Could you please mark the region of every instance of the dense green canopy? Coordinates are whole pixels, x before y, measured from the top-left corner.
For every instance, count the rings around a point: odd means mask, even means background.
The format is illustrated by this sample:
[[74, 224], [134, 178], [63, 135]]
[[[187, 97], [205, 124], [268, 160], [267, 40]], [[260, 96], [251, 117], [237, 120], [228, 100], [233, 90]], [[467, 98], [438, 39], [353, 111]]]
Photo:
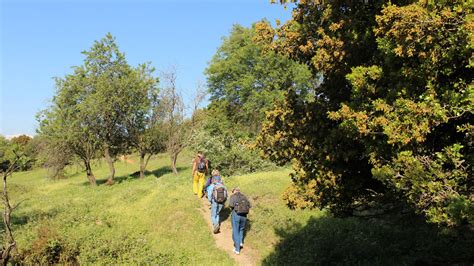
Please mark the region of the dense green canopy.
[[473, 29], [472, 6], [466, 1], [359, 1], [301, 1], [294, 10], [292, 20], [276, 30], [266, 23], [256, 25], [259, 34], [258, 41], [275, 51], [307, 64], [316, 75], [323, 75], [323, 82], [316, 90], [314, 100], [305, 100], [293, 89], [288, 90], [285, 103], [271, 113], [261, 135], [260, 143], [267, 156], [280, 163], [294, 161], [294, 184], [285, 195], [288, 205], [296, 207], [333, 206], [333, 210], [348, 210], [357, 203], [376, 195], [395, 195], [402, 198], [432, 222], [451, 225], [474, 222], [474, 197], [472, 173], [473, 113]]

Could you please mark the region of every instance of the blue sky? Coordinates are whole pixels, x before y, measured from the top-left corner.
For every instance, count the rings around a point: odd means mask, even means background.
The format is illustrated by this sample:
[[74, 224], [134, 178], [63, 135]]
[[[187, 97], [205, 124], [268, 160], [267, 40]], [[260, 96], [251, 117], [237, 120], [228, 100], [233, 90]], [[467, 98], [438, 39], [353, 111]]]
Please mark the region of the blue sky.
[[184, 1], [158, 0], [153, 1], [113, 0], [51, 0], [47, 1], [31, 0], [0, 0], [0, 39], [0, 63], [0, 134], [7, 136], [23, 133], [33, 135], [37, 126], [35, 115], [39, 110], [46, 108], [55, 91], [53, 77], [61, 77], [71, 72], [71, 67], [82, 64], [83, 56], [80, 51], [89, 49], [95, 40], [102, 38], [109, 31], [115, 36], [121, 51], [125, 52], [128, 62], [132, 65], [148, 61], [159, 70], [164, 70], [171, 65], [176, 65], [178, 72], [178, 85], [185, 99], [190, 100], [198, 82], [205, 82], [204, 70], [221, 42], [222, 37], [227, 35], [233, 24], [248, 26], [264, 17], [273, 22], [278, 18], [283, 22], [291, 17], [291, 8], [285, 9], [280, 5], [271, 5], [269, 0], [188, 0]]

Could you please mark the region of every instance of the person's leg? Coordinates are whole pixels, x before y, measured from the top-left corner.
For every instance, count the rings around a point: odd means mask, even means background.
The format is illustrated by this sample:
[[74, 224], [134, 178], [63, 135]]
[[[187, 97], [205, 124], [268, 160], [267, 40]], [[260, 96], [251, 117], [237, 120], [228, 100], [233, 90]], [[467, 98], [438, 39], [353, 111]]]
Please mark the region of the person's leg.
[[239, 249], [240, 251], [240, 247], [243, 246], [244, 237], [244, 233], [247, 220], [247, 217], [243, 216], [242, 215], [240, 220], [239, 227], [239, 238], [240, 240], [239, 245]]
[[224, 206], [223, 204], [218, 204], [217, 207], [216, 214], [216, 218], [217, 224], [221, 225], [220, 224], [220, 213]]
[[198, 173], [198, 197], [201, 198], [203, 194], [203, 190], [205, 179], [204, 173]]
[[197, 172], [196, 172], [193, 177], [193, 190], [194, 194], [198, 194], [198, 183], [199, 177]]
[[236, 229], [236, 234], [234, 246], [235, 246], [235, 249], [239, 254], [240, 250], [240, 243], [242, 242], [241, 233], [240, 235], [240, 230], [242, 222], [242, 219], [243, 217], [239, 215], [235, 215], [237, 216]]
[[232, 221], [232, 237], [234, 244], [234, 249], [237, 250], [237, 246], [239, 246], [239, 242], [237, 241], [239, 229], [238, 219], [238, 215], [234, 212], [233, 211], [231, 215]]
[[216, 220], [216, 215], [218, 218], [217, 208], [218, 210], [218, 204], [213, 201], [211, 204], [211, 220], [214, 227], [218, 222], [217, 218]]

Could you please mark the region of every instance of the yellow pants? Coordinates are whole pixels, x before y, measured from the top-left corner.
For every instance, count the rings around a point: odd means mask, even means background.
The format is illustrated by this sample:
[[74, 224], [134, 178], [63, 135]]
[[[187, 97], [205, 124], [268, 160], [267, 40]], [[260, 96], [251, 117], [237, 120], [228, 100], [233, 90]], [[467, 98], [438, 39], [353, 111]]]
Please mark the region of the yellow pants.
[[196, 172], [193, 178], [193, 192], [198, 195], [198, 196], [200, 199], [203, 195], [203, 188], [205, 181], [205, 175], [204, 173]]

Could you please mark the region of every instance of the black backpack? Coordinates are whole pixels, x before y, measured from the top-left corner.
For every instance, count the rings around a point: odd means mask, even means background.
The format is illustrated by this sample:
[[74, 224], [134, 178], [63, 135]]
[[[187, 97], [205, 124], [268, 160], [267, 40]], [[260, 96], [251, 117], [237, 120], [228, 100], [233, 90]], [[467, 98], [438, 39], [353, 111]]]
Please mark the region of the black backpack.
[[198, 172], [204, 173], [206, 170], [206, 161], [203, 157], [202, 160], [201, 158], [197, 165], [197, 168]]
[[250, 207], [250, 203], [245, 195], [244, 195], [240, 193], [237, 196], [237, 201], [235, 204], [235, 210], [237, 214], [248, 214], [249, 212]]
[[227, 191], [224, 185], [220, 183], [216, 183], [213, 189], [213, 197], [215, 202], [222, 204], [227, 200]]

